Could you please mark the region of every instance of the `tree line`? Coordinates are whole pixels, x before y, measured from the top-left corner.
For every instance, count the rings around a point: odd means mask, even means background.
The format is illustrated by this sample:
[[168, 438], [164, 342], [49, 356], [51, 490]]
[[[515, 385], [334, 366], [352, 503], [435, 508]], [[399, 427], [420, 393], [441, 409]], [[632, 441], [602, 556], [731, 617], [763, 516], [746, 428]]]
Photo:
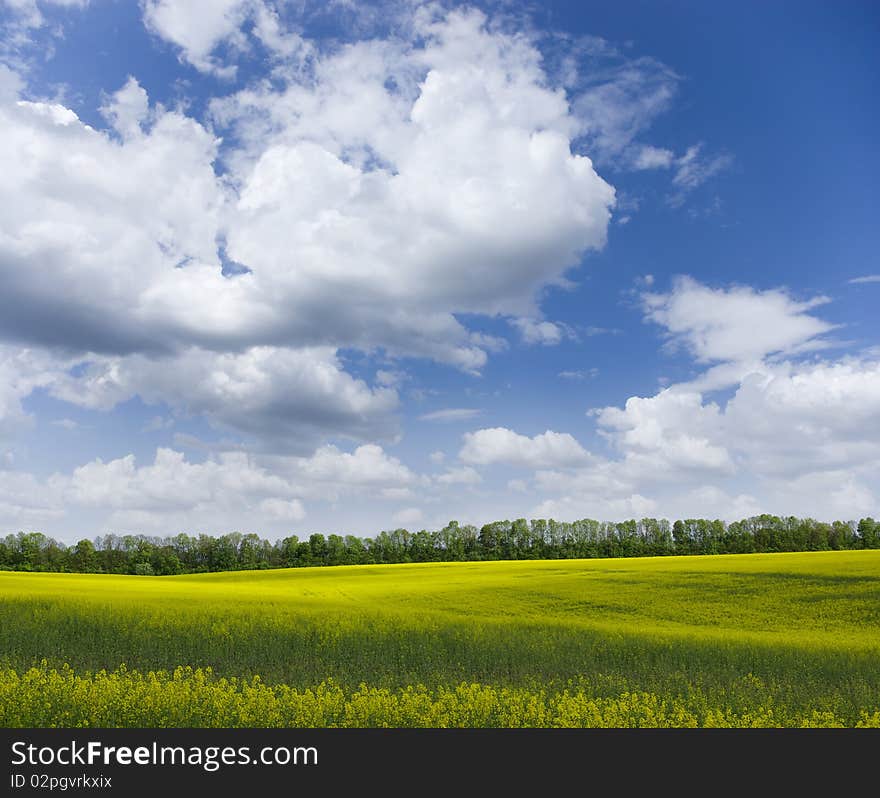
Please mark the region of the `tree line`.
[[179, 534], [173, 537], [109, 534], [68, 546], [39, 532], [19, 532], [0, 539], [0, 570], [162, 575], [239, 570], [359, 564], [532, 559], [555, 559], [809, 551], [880, 548], [880, 523], [872, 518], [855, 521], [826, 523], [807, 518], [761, 515], [730, 523], [705, 519], [668, 520], [648, 518], [618, 522], [602, 522], [590, 519], [568, 522], [520, 519], [491, 522], [479, 528], [451, 521], [441, 530], [411, 532], [403, 528], [378, 533], [374, 538], [314, 533], [305, 541], [294, 535], [272, 542], [255, 534], [230, 533], [219, 536]]

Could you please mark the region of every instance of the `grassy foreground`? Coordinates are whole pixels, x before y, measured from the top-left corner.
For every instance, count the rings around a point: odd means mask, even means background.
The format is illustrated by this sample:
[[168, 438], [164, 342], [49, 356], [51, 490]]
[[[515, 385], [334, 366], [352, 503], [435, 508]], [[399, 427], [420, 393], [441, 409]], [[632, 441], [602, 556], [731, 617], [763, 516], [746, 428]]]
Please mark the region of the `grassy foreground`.
[[880, 716], [880, 550], [703, 557], [457, 563], [321, 568], [156, 578], [100, 575], [0, 573], [0, 726], [371, 726], [740, 726], [879, 725]]

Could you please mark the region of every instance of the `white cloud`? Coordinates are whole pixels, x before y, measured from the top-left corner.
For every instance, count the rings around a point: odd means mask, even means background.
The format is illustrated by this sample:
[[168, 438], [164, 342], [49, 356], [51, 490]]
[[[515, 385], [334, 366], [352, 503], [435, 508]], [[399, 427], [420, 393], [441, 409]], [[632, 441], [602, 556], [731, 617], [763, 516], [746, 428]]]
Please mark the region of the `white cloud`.
[[65, 509], [63, 499], [57, 492], [50, 490], [31, 474], [0, 468], [0, 518], [5, 526], [0, 529], [7, 532], [18, 531], [32, 524], [43, 524], [49, 521], [63, 519], [65, 515]]
[[670, 108], [680, 79], [675, 72], [655, 59], [644, 57], [619, 63], [599, 70], [592, 85], [588, 85], [572, 102], [581, 124], [580, 133], [585, 137], [600, 163], [616, 163], [626, 166], [632, 166], [644, 150], [656, 148], [634, 147], [633, 141], [652, 124], [656, 117]]
[[89, 511], [96, 531], [148, 531], [165, 534], [174, 529], [222, 532], [234, 529], [282, 532], [308, 515], [311, 524], [325, 525], [320, 507], [339, 508], [341, 498], [357, 498], [358, 514], [370, 513], [362, 534], [381, 527], [381, 502], [439, 502], [454, 489], [460, 499], [459, 514], [472, 512], [486, 520], [506, 513], [480, 505], [478, 492], [460, 489], [497, 476], [493, 466], [517, 465], [535, 471], [531, 476], [507, 482], [508, 498], [520, 515], [568, 520], [590, 516], [610, 520], [641, 516], [741, 518], [761, 512], [806, 515], [824, 519], [877, 515], [880, 472], [880, 362], [875, 358], [846, 358], [835, 361], [765, 364], [762, 372], [748, 375], [726, 403], [708, 402], [698, 393], [674, 386], [650, 397], [631, 397], [622, 408], [604, 408], [595, 415], [600, 429], [608, 438], [614, 454], [608, 458], [590, 454], [569, 434], [554, 432], [528, 437], [503, 428], [479, 430], [464, 436], [460, 464], [432, 477], [416, 474], [380, 447], [368, 443], [349, 452], [325, 445], [309, 456], [259, 455], [228, 451], [211, 454], [201, 463], [169, 449], [158, 449], [154, 462], [139, 466], [131, 455], [106, 462], [99, 460], [41, 482], [31, 475], [0, 470], [0, 509], [11, 524], [46, 526], [63, 523], [64, 513]]
[[[544, 497], [533, 513], [569, 519], [585, 516], [612, 518], [656, 512], [672, 517], [707, 516], [730, 520], [762, 512], [808, 515], [827, 520], [878, 513], [876, 485], [880, 479], [880, 365], [876, 351], [830, 360], [797, 361], [797, 355], [824, 347], [823, 335], [834, 328], [809, 312], [827, 301], [823, 297], [800, 302], [783, 290], [759, 291], [744, 287], [715, 290], [683, 277], [668, 294], [644, 294], [646, 317], [668, 328], [674, 342], [710, 368], [687, 382], [673, 384], [651, 397], [630, 397], [622, 408], [608, 407], [589, 412], [616, 453], [611, 457], [590, 456], [581, 464], [548, 466], [534, 474], [535, 493]], [[733, 394], [723, 402], [707, 401], [702, 392], [732, 386]], [[486, 454], [485, 460], [511, 460]], [[483, 449], [492, 452], [489, 435]]]
[[268, 527], [282, 532], [286, 524], [299, 522], [306, 517], [306, 502], [313, 504], [335, 502], [345, 496], [357, 496], [367, 500], [381, 493], [384, 500], [413, 498], [409, 486], [430, 484], [372, 443], [346, 453], [328, 444], [308, 457], [284, 456], [257, 456], [239, 451], [222, 451], [200, 462], [192, 462], [181, 452], [159, 447], [151, 464], [139, 465], [133, 454], [107, 461], [98, 458], [65, 474], [58, 473], [42, 481], [29, 474], [0, 470], [0, 510], [5, 518], [21, 521], [49, 521], [63, 517], [65, 512], [87, 513], [95, 531], [129, 531], [168, 534], [175, 530], [194, 530], [221, 533], [235, 529], [263, 531]]
[[732, 397], [722, 406], [675, 385], [651, 397], [630, 397], [623, 408], [605, 408], [596, 414], [599, 426], [620, 454], [620, 459], [596, 461], [588, 467], [570, 472], [539, 475], [541, 489], [594, 497], [625, 497], [634, 492], [662, 497], [661, 506], [666, 514], [715, 515], [730, 519], [760, 511], [831, 518], [875, 513], [877, 497], [871, 487], [880, 477], [880, 363], [875, 359], [846, 358], [829, 362], [765, 364], [743, 377]]
[[509, 347], [509, 341], [502, 337], [490, 335], [482, 332], [473, 331], [469, 333], [469, 340], [471, 344], [487, 352], [501, 352], [506, 351]]
[[540, 344], [546, 346], [552, 346], [561, 343], [564, 337], [570, 337], [570, 332], [565, 325], [546, 321], [540, 321], [530, 318], [520, 317], [522, 318], [511, 319], [510, 323], [519, 330], [523, 342], [527, 344]]
[[594, 501], [602, 497], [617, 500], [623, 499], [635, 492], [635, 485], [631, 477], [623, 472], [613, 461], [597, 459], [584, 466], [568, 469], [542, 469], [535, 472], [534, 484], [539, 492], [560, 495], [573, 500], [585, 500]]
[[687, 277], [679, 277], [668, 294], [646, 293], [642, 295], [646, 317], [668, 329], [672, 343], [685, 347], [700, 364], [721, 361], [740, 363], [755, 363], [768, 356], [798, 352], [823, 346], [821, 336], [833, 329], [833, 325], [810, 315], [809, 311], [829, 301], [824, 296], [801, 302], [794, 299], [783, 289], [758, 291], [746, 286], [735, 286], [725, 289], [714, 289]]
[[353, 490], [374, 490], [378, 488], [403, 488], [417, 484], [422, 480], [397, 458], [390, 456], [377, 444], [366, 444], [356, 448], [352, 453], [343, 452], [333, 445], [321, 446], [311, 457], [281, 458], [273, 461], [278, 472], [286, 475], [300, 486], [301, 495], [322, 498], [334, 499], [340, 495]]
[[49, 355], [38, 351], [17, 348], [0, 344], [0, 441], [10, 438], [34, 422], [24, 408], [21, 402], [36, 389], [52, 384], [62, 370], [61, 364]]
[[141, 429], [142, 432], [156, 432], [169, 429], [174, 426], [175, 420], [172, 418], [158, 415], [153, 417]]
[[239, 29], [259, 3], [251, 0], [145, 0], [143, 7], [144, 23], [150, 31], [180, 48], [181, 58], [203, 72], [212, 72], [221, 77], [233, 77], [237, 71], [234, 65], [225, 65], [211, 55], [221, 42], [231, 47], [241, 49], [247, 46], [246, 36]]
[[467, 420], [475, 417], [481, 414], [483, 410], [472, 408], [446, 408], [420, 415], [419, 419], [424, 421], [445, 422], [455, 422]]
[[283, 502], [288, 502], [288, 512], [297, 506], [293, 486], [286, 480], [268, 471], [245, 453], [229, 452], [201, 463], [188, 462], [183, 454], [169, 449], [158, 449], [153, 464], [138, 466], [131, 455], [106, 462], [97, 459], [74, 470], [71, 475], [55, 475], [49, 480], [48, 487], [62, 497], [65, 507], [92, 512], [97, 531], [117, 531], [169, 534], [170, 530], [229, 531], [238, 527], [246, 530], [259, 529], [262, 524], [278, 521]]
[[445, 485], [472, 485], [482, 483], [482, 478], [478, 472], [473, 468], [468, 466], [453, 468], [449, 469], [444, 473], [434, 478], [438, 484]]
[[572, 381], [581, 381], [590, 378], [596, 378], [599, 374], [599, 369], [594, 367], [593, 368], [582, 370], [566, 370], [560, 371], [557, 375], [559, 378]]
[[608, 334], [613, 335], [621, 334], [621, 330], [616, 328], [608, 328], [591, 325], [582, 328], [582, 332], [589, 337]]
[[301, 521], [306, 515], [302, 503], [297, 500], [285, 500], [274, 498], [270, 498], [262, 500], [257, 508], [259, 513], [264, 517], [281, 521]]
[[60, 427], [68, 431], [72, 431], [76, 430], [80, 427], [79, 423], [71, 419], [67, 418], [52, 420], [52, 425]]
[[64, 8], [84, 8], [89, 4], [89, 0], [2, 0], [2, 4], [6, 7], [16, 25], [26, 28], [38, 28], [46, 25], [46, 20], [41, 10], [56, 6]]
[[383, 499], [396, 501], [405, 500], [411, 500], [416, 496], [413, 490], [407, 487], [387, 487], [381, 489], [380, 494]]
[[199, 463], [189, 463], [181, 452], [158, 448], [153, 465], [137, 467], [133, 454], [106, 462], [100, 459], [74, 469], [67, 488], [68, 497], [76, 504], [106, 508], [145, 510], [164, 513], [182, 509], [196, 510], [209, 504], [214, 507], [242, 500], [245, 486], [247, 493], [259, 495], [286, 494], [290, 492], [290, 484], [260, 468], [245, 453], [227, 453], [218, 460]]
[[558, 433], [550, 430], [530, 438], [503, 427], [482, 429], [463, 435], [464, 444], [459, 454], [461, 461], [479, 465], [486, 465], [499, 463], [537, 468], [544, 467], [560, 467], [571, 466], [583, 463], [589, 459], [589, 455], [573, 437], [566, 433]]
[[116, 131], [126, 140], [142, 134], [142, 126], [149, 116], [149, 102], [147, 93], [134, 77], [129, 76], [125, 85], [111, 96], [106, 104], [100, 109], [102, 114]]
[[663, 168], [668, 168], [673, 164], [674, 154], [671, 150], [647, 145], [641, 147], [632, 167], [637, 170], [645, 170]]
[[27, 27], [38, 27], [44, 24], [44, 19], [38, 8], [37, 0], [4, 0], [3, 5], [16, 17], [16, 21], [20, 24]]
[[699, 143], [688, 148], [685, 153], [674, 161], [675, 171], [672, 182], [673, 187], [677, 191], [668, 199], [671, 205], [678, 206], [683, 203], [686, 195], [732, 165], [734, 159], [728, 154], [722, 154], [711, 156], [703, 156], [703, 144]]
[[147, 402], [167, 402], [180, 413], [200, 415], [257, 442], [263, 447], [311, 451], [320, 440], [336, 435], [358, 440], [393, 438], [398, 428], [392, 414], [398, 404], [398, 395], [392, 388], [371, 387], [345, 373], [331, 348], [291, 349], [256, 347], [237, 354], [221, 354], [190, 348], [172, 357], [156, 358], [134, 355], [124, 358], [95, 358], [75, 376], [65, 375], [48, 388], [53, 396], [81, 406], [108, 409], [138, 394]]
[[874, 468], [871, 472], [864, 474], [855, 473], [850, 469], [843, 468], [810, 473], [796, 478], [787, 478], [773, 483], [772, 510], [782, 515], [792, 507], [799, 507], [798, 514], [807, 515], [821, 519], [840, 519], [850, 520], [868, 516], [877, 517], [880, 506], [880, 495], [877, 490], [880, 469]]
[[630, 397], [623, 410], [611, 407], [605, 408], [597, 414], [598, 425], [611, 436], [615, 443], [629, 458], [631, 467], [637, 466], [646, 473], [677, 475], [682, 470], [696, 470], [702, 473], [713, 472], [730, 473], [735, 469], [729, 452], [713, 438], [719, 431], [720, 408], [715, 404], [703, 405], [701, 394], [677, 392], [667, 389], [650, 398]]
[[0, 103], [15, 101], [24, 87], [24, 81], [17, 73], [4, 64], [0, 63]]
[[403, 371], [380, 369], [376, 371], [375, 380], [379, 385], [395, 388], [407, 380], [407, 376]]
[[584, 518], [595, 518], [601, 520], [613, 520], [648, 517], [658, 515], [659, 503], [636, 492], [626, 497], [620, 498], [573, 496], [562, 496], [546, 499], [534, 508], [532, 516], [536, 518], [554, 518], [558, 520], [572, 520]]
[[57, 126], [66, 127], [79, 122], [79, 118], [75, 112], [58, 103], [31, 102], [23, 100], [16, 101], [16, 106], [20, 108], [25, 109], [37, 116], [42, 117]]
[[851, 280], [846, 281], [851, 284], [859, 284], [880, 283], [880, 274], [871, 274], [873, 275], [868, 275], [850, 279]]
[[[296, 32], [285, 27], [281, 20], [277, 9], [264, 2], [255, 2], [253, 34], [269, 52], [269, 54], [283, 63], [299, 65], [313, 54], [313, 47]], [[333, 4], [327, 4], [329, 9], [333, 9]]]
[[723, 155], [706, 158], [701, 157], [703, 144], [699, 143], [688, 148], [685, 153], [675, 161], [676, 171], [673, 180], [673, 185], [684, 190], [693, 190], [720, 171], [728, 167], [732, 162], [732, 158], [727, 155]]
[[[493, 476], [471, 466], [512, 465], [541, 470], [532, 483], [513, 480], [510, 489], [540, 492], [561, 514], [593, 507], [616, 516], [667, 506], [671, 482], [707, 506], [754, 507], [768, 496], [728, 484], [750, 469], [763, 478], [816, 488], [816, 474], [837, 474], [836, 502], [866, 507], [874, 499], [876, 375], [867, 361], [796, 365], [779, 361], [827, 344], [828, 325], [809, 312], [825, 300], [797, 301], [786, 290], [712, 289], [683, 278], [666, 294], [644, 294], [646, 314], [708, 369], [693, 381], [597, 414], [615, 458], [591, 456], [570, 434], [549, 431], [531, 438], [501, 427], [465, 435], [460, 466], [430, 478], [417, 475], [373, 441], [396, 440], [400, 357], [430, 358], [476, 375], [505, 340], [467, 329], [468, 313], [509, 318], [527, 343], [554, 344], [576, 333], [562, 323], [543, 321], [538, 300], [591, 250], [603, 248], [615, 194], [583, 152], [618, 169], [669, 169], [681, 197], [731, 164], [696, 145], [681, 155], [640, 142], [642, 133], [670, 104], [680, 78], [653, 59], [625, 61], [604, 45], [591, 50], [604, 66], [560, 82], [530, 34], [509, 32], [477, 11], [422, 8], [394, 35], [321, 49], [292, 32], [269, 0], [225, 0], [215, 3], [144, 0], [146, 25], [199, 70], [229, 77], [245, 51], [263, 46], [273, 52], [272, 77], [214, 101], [206, 122], [154, 104], [133, 75], [99, 109], [112, 130], [95, 130], [62, 104], [26, 100], [22, 79], [0, 66], [0, 274], [0, 336], [16, 345], [0, 348], [0, 437], [29, 424], [24, 402], [35, 390], [87, 408], [110, 409], [135, 396], [174, 412], [174, 420], [197, 415], [243, 440], [246, 452], [213, 452], [199, 464], [168, 448], [140, 467], [132, 456], [93, 462], [47, 481], [7, 473], [0, 513], [13, 518], [57, 517], [65, 502], [106, 514], [101, 523], [143, 524], [165, 531], [173, 525], [297, 522], [313, 502], [335, 502], [346, 495], [414, 503]], [[340, 349], [375, 355], [382, 364], [371, 384], [347, 371]], [[446, 408], [420, 416], [427, 421], [461, 421], [481, 412], [473, 408]], [[706, 402], [703, 393], [725, 385], [739, 388], [727, 405]], [[349, 452], [322, 443], [342, 440], [371, 441]], [[39, 13], [39, 2], [16, 2], [25, 19]], [[564, 380], [594, 376], [592, 370], [559, 372]], [[241, 264], [245, 273], [230, 277], [228, 263]]]
[[[0, 187], [0, 267], [4, 276], [4, 290], [0, 296], [0, 333], [16, 339], [78, 351], [161, 351], [196, 334], [226, 334], [233, 319], [231, 297], [242, 290], [220, 274], [216, 243], [225, 192], [212, 167], [218, 141], [194, 120], [174, 112], [157, 112], [148, 132], [119, 142], [81, 122], [63, 106], [21, 101], [0, 106], [0, 164], [6, 176]], [[118, 100], [109, 106], [122, 126], [131, 125], [135, 112], [122, 110]], [[236, 308], [250, 318], [253, 311], [245, 301]]]
[[[287, 292], [294, 288], [293, 277], [316, 290], [345, 281], [353, 301], [361, 297], [370, 307], [356, 307], [357, 314], [368, 313], [378, 298], [442, 311], [515, 312], [530, 308], [535, 286], [558, 278], [585, 250], [603, 246], [614, 191], [596, 176], [589, 159], [571, 153], [570, 131], [574, 123], [563, 94], [544, 87], [538, 52], [524, 39], [486, 32], [479, 12], [454, 12], [442, 21], [424, 26], [427, 46], [406, 52], [393, 43], [360, 42], [316, 62], [309, 84], [293, 82], [282, 92], [248, 89], [214, 105], [215, 116], [251, 145], [255, 154], [241, 164], [243, 185], [237, 222], [229, 232], [229, 254]], [[300, 253], [295, 274], [286, 269], [291, 251]], [[353, 261], [350, 240], [358, 240], [357, 259]]]
[[[439, 12], [417, 18], [414, 42], [376, 39], [342, 46], [273, 84], [259, 83], [212, 106], [217, 132], [224, 134], [223, 164], [217, 164], [222, 139], [187, 114], [152, 105], [135, 77], [107, 99], [102, 110], [116, 134], [84, 125], [69, 108], [22, 100], [0, 106], [0, 335], [29, 345], [63, 348], [85, 365], [86, 376], [62, 376], [50, 389], [56, 397], [107, 409], [134, 395], [206, 416], [264, 444], [313, 446], [317, 436], [392, 437], [396, 392], [348, 376], [335, 353], [342, 347], [439, 361], [478, 374], [492, 352], [506, 344], [500, 339], [470, 332], [455, 316], [464, 313], [532, 316], [541, 288], [560, 281], [587, 251], [604, 246], [615, 191], [597, 175], [589, 158], [572, 152], [577, 121], [561, 88], [553, 88], [542, 70], [540, 52], [528, 38], [497, 31], [476, 11]], [[234, 29], [256, 5], [224, 2], [208, 8], [162, 0], [145, 3], [144, 13], [152, 29], [177, 42], [192, 62], [214, 69], [218, 42], [236, 45]], [[224, 263], [239, 263], [246, 270], [235, 277], [224, 274]]]
[[443, 451], [433, 451], [429, 456], [430, 461], [435, 464], [442, 464], [444, 461], [446, 456]]
[[760, 474], [803, 474], [813, 471], [855, 467], [880, 462], [880, 364], [875, 360], [845, 359], [837, 362], [822, 362], [799, 366], [784, 364], [748, 375], [726, 407], [725, 414], [727, 434], [732, 443], [747, 456], [750, 469]]
[[[667, 501], [664, 510], [670, 517], [681, 518], [700, 518], [719, 519], [727, 521], [739, 520], [761, 514], [771, 509], [767, 504], [766, 496], [759, 499], [749, 493], [740, 493], [733, 495], [713, 485], [704, 485], [685, 492]], [[787, 508], [783, 507], [781, 511], [783, 515], [791, 515], [792, 504]], [[774, 506], [773, 511], [780, 512]], [[798, 508], [797, 513], [803, 513]], [[803, 508], [802, 502], [798, 507]]]
[[[266, 49], [268, 56], [288, 64], [300, 64], [312, 54], [313, 47], [295, 31], [287, 28], [282, 21], [279, 12], [287, 4], [285, 0], [146, 0], [142, 3], [144, 24], [150, 32], [174, 45], [178, 49], [180, 59], [202, 72], [213, 74], [226, 80], [237, 76], [237, 60], [258, 42]], [[301, 3], [300, 12], [305, 11], [305, 5]]]
[[394, 514], [392, 518], [397, 524], [412, 524], [421, 522], [423, 518], [423, 512], [418, 508], [414, 507], [410, 507], [401, 510]]

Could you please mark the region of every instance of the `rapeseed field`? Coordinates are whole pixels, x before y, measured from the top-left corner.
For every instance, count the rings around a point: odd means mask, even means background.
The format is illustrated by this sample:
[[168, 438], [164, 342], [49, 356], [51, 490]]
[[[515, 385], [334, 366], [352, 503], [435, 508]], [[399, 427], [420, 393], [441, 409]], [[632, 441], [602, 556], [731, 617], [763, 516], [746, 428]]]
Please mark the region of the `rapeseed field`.
[[880, 714], [880, 550], [629, 559], [447, 563], [319, 568], [155, 577], [0, 572], [0, 726], [306, 726], [576, 726], [877, 726]]

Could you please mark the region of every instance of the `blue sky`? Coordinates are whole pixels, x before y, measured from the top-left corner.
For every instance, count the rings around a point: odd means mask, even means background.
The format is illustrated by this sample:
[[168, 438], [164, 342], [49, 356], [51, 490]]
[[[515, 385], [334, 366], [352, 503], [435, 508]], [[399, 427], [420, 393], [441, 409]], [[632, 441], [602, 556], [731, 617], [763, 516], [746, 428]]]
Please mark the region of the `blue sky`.
[[391, 527], [438, 528], [451, 518], [478, 524], [501, 518], [743, 517], [761, 512], [847, 519], [880, 514], [880, 350], [876, 312], [880, 288], [877, 130], [880, 16], [874, 3], [415, 3], [289, 3], [282, 0], [3, 0], [0, 4], [0, 278], [0, 532], [37, 528], [67, 542], [94, 534], [254, 531], [271, 538], [314, 531], [368, 534]]

